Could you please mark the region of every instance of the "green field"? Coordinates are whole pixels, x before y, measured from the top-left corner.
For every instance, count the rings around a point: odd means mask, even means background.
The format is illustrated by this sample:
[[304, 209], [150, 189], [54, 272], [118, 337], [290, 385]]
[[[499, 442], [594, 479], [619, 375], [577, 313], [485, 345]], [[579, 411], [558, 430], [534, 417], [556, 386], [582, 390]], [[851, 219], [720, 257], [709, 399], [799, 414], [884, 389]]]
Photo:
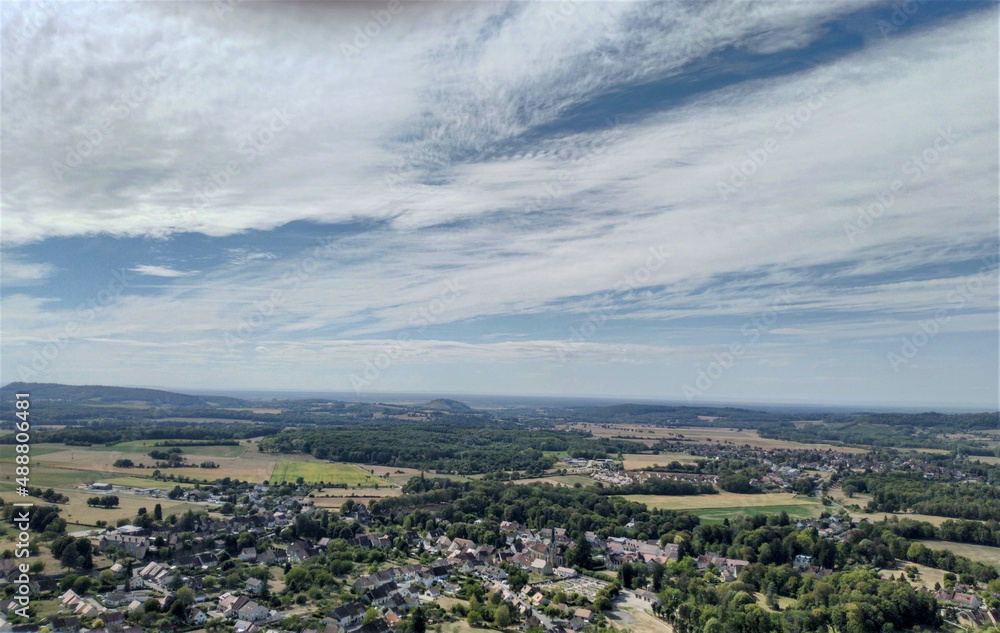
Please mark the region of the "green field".
[[701, 518], [703, 523], [721, 523], [727, 518], [731, 519], [739, 515], [778, 514], [785, 511], [791, 519], [801, 519], [816, 518], [820, 515], [819, 507], [795, 505], [790, 506], [768, 506], [744, 508], [725, 508], [698, 510], [691, 511]]
[[[29, 486], [45, 488], [66, 488], [75, 489], [78, 485], [95, 481], [101, 481], [100, 474], [90, 471], [67, 469], [35, 464], [31, 469]], [[0, 485], [7, 484], [13, 490], [15, 475], [11, 470], [4, 468], [0, 477]]]
[[[35, 457], [49, 454], [66, 449], [61, 445], [48, 444], [46, 445], [30, 445], [29, 457]], [[0, 449], [0, 463], [13, 463], [16, 455], [13, 445], [3, 445]]]
[[185, 489], [194, 488], [194, 484], [186, 483], [180, 483], [165, 481], [161, 481], [149, 478], [127, 476], [123, 477], [114, 477], [103, 479], [100, 481], [116, 486], [140, 488], [154, 488], [164, 490], [171, 490], [178, 486]]
[[644, 504], [651, 508], [689, 511], [701, 517], [707, 522], [716, 522], [743, 514], [774, 514], [785, 511], [793, 518], [805, 518], [818, 517], [824, 508], [817, 498], [788, 493], [752, 494], [721, 493], [712, 495], [671, 496], [663, 495], [625, 495], [626, 499]]
[[340, 463], [311, 462], [295, 461], [278, 461], [275, 466], [270, 478], [271, 484], [284, 482], [295, 483], [300, 476], [307, 483], [345, 484], [350, 487], [372, 488], [376, 486], [391, 486], [386, 480], [374, 477], [356, 466]]
[[[185, 455], [192, 455], [216, 457], [239, 457], [247, 448], [242, 445], [184, 445], [175, 448], [180, 448]], [[155, 448], [164, 451], [176, 447], [167, 446], [156, 446], [161, 440], [138, 440], [119, 443], [111, 446], [97, 445], [89, 447], [90, 450], [99, 451], [130, 452], [146, 454]]]

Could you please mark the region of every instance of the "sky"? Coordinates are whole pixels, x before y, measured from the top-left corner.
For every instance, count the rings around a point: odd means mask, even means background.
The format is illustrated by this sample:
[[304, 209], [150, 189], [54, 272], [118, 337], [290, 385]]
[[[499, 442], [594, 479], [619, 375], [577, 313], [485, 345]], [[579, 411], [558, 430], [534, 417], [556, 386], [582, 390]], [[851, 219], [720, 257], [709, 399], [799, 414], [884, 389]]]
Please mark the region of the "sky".
[[461, 2], [275, 3], [229, 0], [188, 3], [36, 2], [0, 4], [0, 380], [212, 389], [264, 389], [594, 396], [688, 402], [856, 404], [998, 410], [998, 4], [923, 1], [895, 2]]

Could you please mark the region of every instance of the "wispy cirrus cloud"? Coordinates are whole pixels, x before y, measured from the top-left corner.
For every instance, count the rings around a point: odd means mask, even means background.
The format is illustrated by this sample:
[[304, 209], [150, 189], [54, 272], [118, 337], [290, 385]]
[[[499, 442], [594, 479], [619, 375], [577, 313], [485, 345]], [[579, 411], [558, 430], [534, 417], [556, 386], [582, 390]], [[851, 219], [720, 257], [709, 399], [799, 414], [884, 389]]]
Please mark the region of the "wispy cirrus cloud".
[[[879, 29], [893, 5], [878, 3], [706, 3], [683, 5], [631, 3], [524, 4], [520, 3], [408, 4], [351, 56], [343, 52], [371, 16], [369, 6], [241, 4], [220, 16], [207, 5], [147, 5], [137, 12], [114, 5], [72, 4], [30, 42], [18, 44], [5, 26], [2, 103], [4, 244], [37, 278], [4, 297], [4, 375], [18, 371], [36, 332], [59, 328], [64, 314], [99, 293], [111, 270], [127, 270], [142, 277], [83, 328], [77, 349], [124, 358], [155, 352], [175, 366], [217, 365], [205, 384], [240, 379], [227, 363], [252, 361], [261, 374], [298, 358], [311, 372], [279, 371], [289, 386], [347, 385], [347, 377], [402, 333], [419, 342], [379, 379], [384, 388], [446, 389], [475, 379], [509, 392], [551, 384], [555, 390], [677, 397], [687, 376], [784, 291], [794, 295], [753, 363], [796, 394], [823, 394], [818, 377], [840, 372], [836, 397], [853, 397], [859, 374], [878, 385], [889, 345], [943, 306], [997, 248], [995, 5], [927, 3], [899, 30]], [[987, 349], [996, 336], [996, 288], [971, 292], [923, 360], [947, 374], [964, 348]], [[972, 377], [931, 383], [892, 376], [896, 396], [995, 400], [996, 355], [978, 355]], [[745, 397], [761, 384], [735, 374], [719, 393]], [[462, 289], [445, 308], [425, 319], [447, 282]], [[577, 345], [577, 354], [544, 357], [546, 341]], [[67, 148], [86, 155], [69, 171], [54, 170], [52, 162], [67, 163]], [[492, 357], [516, 368], [500, 376], [485, 368]], [[18, 25], [19, 5], [5, 4], [5, 24]], [[642, 362], [646, 372], [618, 372], [626, 358]], [[573, 334], [588, 322], [601, 324], [581, 341]], [[671, 254], [664, 264], [650, 260], [650, 249]], [[71, 379], [69, 350], [59, 362]]]

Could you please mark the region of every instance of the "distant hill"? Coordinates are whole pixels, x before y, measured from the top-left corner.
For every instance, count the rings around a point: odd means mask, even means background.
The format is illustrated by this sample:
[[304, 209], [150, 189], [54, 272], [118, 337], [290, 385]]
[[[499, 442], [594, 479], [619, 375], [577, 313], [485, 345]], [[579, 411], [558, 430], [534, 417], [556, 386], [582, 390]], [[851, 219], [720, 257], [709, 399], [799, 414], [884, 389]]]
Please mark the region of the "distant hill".
[[66, 385], [54, 383], [36, 383], [14, 382], [0, 388], [0, 400], [5, 402], [14, 401], [16, 393], [29, 393], [34, 401], [47, 401], [77, 404], [113, 404], [132, 403], [159, 406], [200, 407], [239, 407], [250, 406], [250, 401], [223, 396], [198, 396], [153, 389], [118, 387], [94, 385]]
[[455, 413], [467, 413], [474, 410], [463, 402], [447, 399], [436, 399], [418, 407], [425, 410], [434, 410], [445, 411]]

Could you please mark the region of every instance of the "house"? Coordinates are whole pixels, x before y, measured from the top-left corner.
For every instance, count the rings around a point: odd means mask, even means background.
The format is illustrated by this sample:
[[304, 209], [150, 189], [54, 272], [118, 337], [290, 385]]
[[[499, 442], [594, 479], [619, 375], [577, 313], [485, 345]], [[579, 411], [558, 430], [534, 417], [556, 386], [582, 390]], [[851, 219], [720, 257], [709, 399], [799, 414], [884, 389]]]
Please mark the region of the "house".
[[558, 575], [565, 578], [575, 578], [580, 574], [574, 569], [561, 566], [556, 568], [555, 572]]
[[80, 630], [79, 621], [79, 617], [73, 616], [65, 617], [55, 618], [49, 623], [53, 633], [76, 633]]
[[238, 619], [234, 624], [234, 629], [235, 633], [256, 633], [260, 630], [256, 625], [250, 622], [244, 620]]
[[351, 603], [340, 606], [327, 614], [327, 619], [332, 621], [343, 627], [347, 627], [359, 624], [363, 621], [366, 611], [365, 607], [358, 603]]
[[188, 624], [199, 626], [203, 625], [208, 619], [207, 614], [201, 609], [192, 606], [187, 608], [186, 617]]
[[101, 618], [104, 622], [105, 628], [112, 630], [119, 628], [125, 624], [124, 615], [118, 611], [106, 611], [101, 614]]
[[586, 622], [589, 622], [592, 617], [592, 613], [589, 609], [579, 608], [574, 612], [574, 617], [578, 617], [582, 619]]
[[243, 606], [237, 609], [237, 614], [239, 619], [251, 622], [259, 622], [267, 620], [270, 614], [268, 609], [252, 600], [248, 600]]
[[387, 605], [391, 600], [391, 598], [398, 588], [394, 582], [376, 588], [366, 593], [364, 599], [374, 607], [382, 607]]
[[794, 567], [801, 570], [805, 570], [809, 568], [812, 564], [812, 556], [801, 554], [795, 556], [793, 564]]
[[247, 547], [242, 549], [238, 556], [241, 561], [248, 562], [255, 562], [257, 559], [257, 552], [256, 548], [252, 547]]
[[258, 596], [262, 594], [264, 586], [264, 583], [260, 579], [254, 578], [249, 578], [246, 582], [246, 587], [249, 592], [253, 594]]
[[287, 549], [287, 558], [289, 562], [296, 563], [301, 563], [307, 561], [311, 556], [308, 546], [305, 542], [299, 541], [289, 545]]
[[530, 565], [531, 571], [547, 576], [552, 574], [552, 567], [548, 561], [541, 559], [534, 559]]

